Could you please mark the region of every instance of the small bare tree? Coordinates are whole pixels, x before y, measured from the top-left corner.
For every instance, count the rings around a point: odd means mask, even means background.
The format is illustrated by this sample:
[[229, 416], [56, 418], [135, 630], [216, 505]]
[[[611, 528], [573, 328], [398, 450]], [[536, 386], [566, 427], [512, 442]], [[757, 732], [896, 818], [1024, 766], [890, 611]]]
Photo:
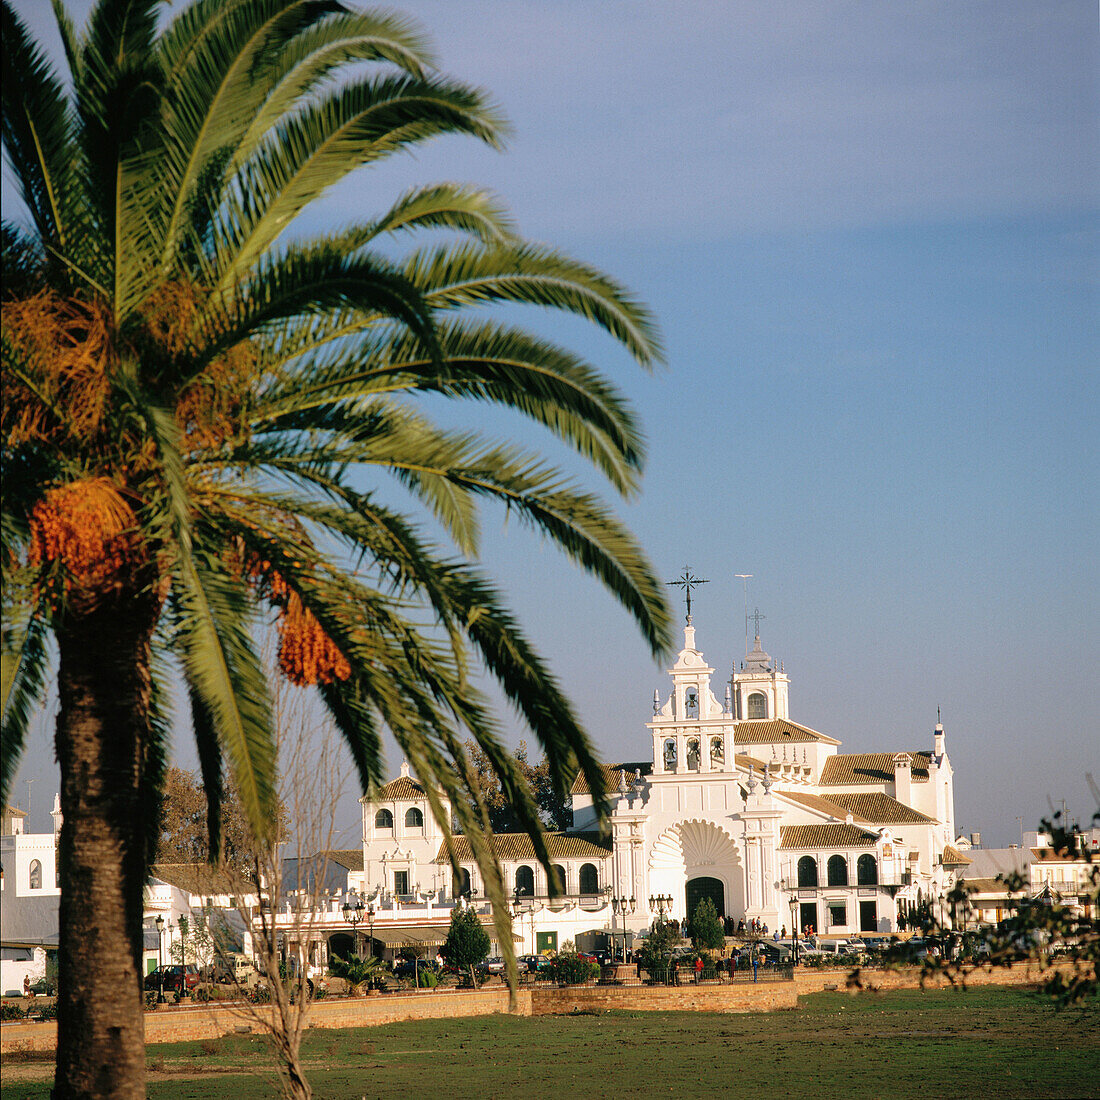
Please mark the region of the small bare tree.
[[327, 736], [311, 718], [304, 699], [293, 689], [282, 687], [277, 696], [280, 797], [287, 811], [289, 834], [252, 847], [249, 865], [228, 870], [236, 884], [239, 916], [243, 919], [259, 978], [248, 982], [234, 978], [244, 998], [243, 1015], [271, 1041], [284, 1097], [307, 1100], [313, 1095], [301, 1060], [301, 1040], [312, 1001], [324, 971], [323, 924], [334, 892], [347, 885], [329, 874], [337, 866], [328, 858], [334, 842], [336, 808], [350, 768], [336, 747], [336, 738]]

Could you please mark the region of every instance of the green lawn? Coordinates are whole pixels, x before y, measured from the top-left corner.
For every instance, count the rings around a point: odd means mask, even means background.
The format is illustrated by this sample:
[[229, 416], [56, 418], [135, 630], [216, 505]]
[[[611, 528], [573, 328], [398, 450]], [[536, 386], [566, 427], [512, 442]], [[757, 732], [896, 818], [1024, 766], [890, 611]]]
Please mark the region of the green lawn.
[[[853, 997], [836, 992], [805, 997], [798, 1011], [742, 1016], [693, 1013], [620, 1013], [532, 1019], [494, 1017], [399, 1024], [359, 1031], [312, 1031], [305, 1045], [309, 1076], [318, 1098], [430, 1097], [445, 1100], [508, 1098], [738, 1097], [881, 1098], [996, 1097], [1100, 1097], [1100, 1005], [1056, 1014], [1046, 998], [1017, 990], [985, 989], [968, 991], [908, 991]], [[277, 1092], [262, 1040], [236, 1036], [212, 1043], [163, 1045], [149, 1048], [149, 1096], [156, 1100], [269, 1097]], [[4, 1097], [46, 1096], [48, 1086], [19, 1082], [5, 1071]]]

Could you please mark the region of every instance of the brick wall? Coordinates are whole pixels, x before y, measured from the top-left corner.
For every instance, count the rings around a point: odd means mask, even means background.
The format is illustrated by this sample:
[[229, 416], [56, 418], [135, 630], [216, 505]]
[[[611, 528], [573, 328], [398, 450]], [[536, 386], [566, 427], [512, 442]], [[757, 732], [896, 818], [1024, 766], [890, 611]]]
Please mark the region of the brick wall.
[[796, 1008], [798, 994], [793, 982], [769, 982], [728, 985], [629, 987], [613, 986], [536, 988], [531, 993], [531, 1011], [533, 1015], [556, 1015], [576, 1011], [613, 1009], [635, 1011], [691, 1011], [736, 1013], [747, 1012], [762, 1012]]
[[[516, 1012], [521, 1015], [550, 1015], [590, 1010], [750, 1012], [797, 1008], [797, 996], [829, 989], [845, 989], [848, 971], [798, 969], [794, 982], [740, 983], [731, 986], [629, 987], [616, 986], [523, 988], [517, 991]], [[415, 1019], [465, 1017], [509, 1012], [508, 988], [496, 986], [475, 991], [437, 991], [317, 1001], [310, 1010], [306, 1026], [318, 1028], [369, 1027]], [[204, 1005], [184, 1008], [166, 1007], [145, 1014], [146, 1043], [189, 1041], [218, 1037], [242, 1029], [261, 1030], [253, 1011], [240, 1007]], [[56, 1047], [56, 1022], [3, 1024], [0, 1028], [0, 1053], [19, 1050], [50, 1051]], [[1028, 985], [1041, 980], [1037, 966], [1030, 964], [990, 971], [975, 970], [965, 973], [966, 985]], [[869, 989], [880, 990], [921, 987], [919, 970], [863, 971], [864, 986]]]

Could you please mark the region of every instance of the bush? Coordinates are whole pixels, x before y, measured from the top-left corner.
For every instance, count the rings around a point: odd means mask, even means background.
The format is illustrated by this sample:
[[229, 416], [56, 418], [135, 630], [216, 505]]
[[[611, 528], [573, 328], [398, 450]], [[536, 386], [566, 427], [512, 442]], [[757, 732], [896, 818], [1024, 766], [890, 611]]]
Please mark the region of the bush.
[[436, 988], [439, 983], [437, 975], [431, 969], [423, 969], [417, 974], [419, 988]]
[[563, 952], [552, 958], [546, 970], [549, 977], [560, 984], [579, 984], [599, 977], [600, 971], [598, 964], [581, 958], [575, 953]]
[[158, 992], [154, 990], [148, 990], [144, 992], [144, 1003], [146, 1010], [156, 1010], [158, 1006]]
[[43, 1020], [53, 1020], [57, 1019], [58, 1013], [57, 1003], [55, 1001], [42, 1004], [42, 1006], [36, 1010], [36, 1016]]
[[19, 1020], [23, 1019], [25, 1014], [23, 1009], [18, 1005], [12, 1002], [5, 1002], [0, 1003], [0, 1020], [7, 1021]]

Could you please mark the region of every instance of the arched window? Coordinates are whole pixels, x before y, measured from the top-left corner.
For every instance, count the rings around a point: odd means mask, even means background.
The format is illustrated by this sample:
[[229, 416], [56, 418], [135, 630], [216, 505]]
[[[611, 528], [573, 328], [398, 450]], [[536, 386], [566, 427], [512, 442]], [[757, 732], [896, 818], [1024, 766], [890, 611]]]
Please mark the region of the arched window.
[[857, 886], [875, 885], [878, 881], [877, 870], [877, 862], [874, 856], [869, 854], [862, 854], [857, 861]]
[[767, 719], [767, 700], [765, 695], [761, 693], [754, 693], [749, 695], [747, 702], [747, 715], [748, 719]]
[[579, 876], [579, 890], [582, 895], [587, 894], [593, 895], [599, 893], [599, 880], [598, 871], [595, 865], [588, 863], [581, 866]]
[[378, 829], [392, 829], [394, 824], [393, 820], [393, 816], [390, 810], [383, 808], [377, 811], [375, 818], [375, 827]]
[[722, 737], [711, 737], [711, 762], [721, 764], [724, 760], [724, 747]]
[[556, 864], [552, 865], [553, 877], [556, 893], [560, 895], [566, 893], [566, 872], [563, 866]]
[[459, 874], [453, 879], [453, 897], [459, 897], [472, 893], [471, 884], [471, 876], [469, 870], [465, 868], [461, 868]]
[[534, 895], [534, 873], [531, 867], [524, 865], [518, 868], [515, 875], [515, 885], [519, 893], [531, 897]]
[[41, 862], [37, 859], [31, 861], [29, 868], [29, 888], [32, 890], [38, 890], [42, 889], [42, 869]]
[[818, 872], [816, 860], [809, 856], [804, 856], [798, 861], [797, 869], [798, 887], [810, 888], [818, 886]]
[[665, 741], [663, 751], [665, 768], [670, 770], [676, 768], [677, 756], [677, 748], [675, 739], [669, 739]]
[[838, 854], [829, 858], [827, 866], [827, 880], [829, 886], [848, 886], [848, 871], [846, 859]]
[[424, 823], [422, 811], [415, 807], [411, 807], [406, 813], [405, 818], [405, 828], [422, 828]]

